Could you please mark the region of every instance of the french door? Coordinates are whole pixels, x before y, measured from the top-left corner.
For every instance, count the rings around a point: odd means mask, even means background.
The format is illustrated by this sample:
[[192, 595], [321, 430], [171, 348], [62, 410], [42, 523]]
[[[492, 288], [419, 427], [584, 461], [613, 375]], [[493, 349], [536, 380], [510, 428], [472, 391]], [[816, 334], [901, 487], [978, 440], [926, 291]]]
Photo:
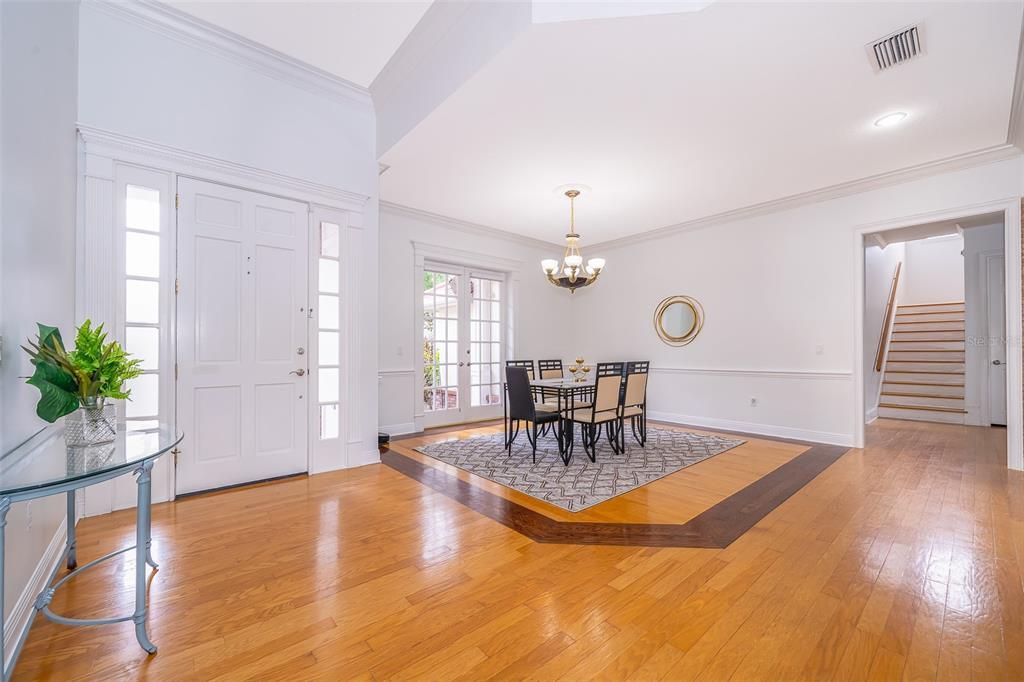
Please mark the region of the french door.
[[502, 411], [502, 372], [506, 343], [505, 305], [506, 295], [504, 274], [428, 262], [424, 266], [422, 287], [423, 307], [423, 364], [422, 393], [424, 425], [428, 427], [498, 417]]
[[185, 433], [175, 483], [178, 494], [303, 472], [307, 469], [307, 404], [311, 398], [307, 391], [308, 287], [308, 207], [301, 203], [183, 177], [179, 179], [177, 332], [178, 338], [178, 422]]

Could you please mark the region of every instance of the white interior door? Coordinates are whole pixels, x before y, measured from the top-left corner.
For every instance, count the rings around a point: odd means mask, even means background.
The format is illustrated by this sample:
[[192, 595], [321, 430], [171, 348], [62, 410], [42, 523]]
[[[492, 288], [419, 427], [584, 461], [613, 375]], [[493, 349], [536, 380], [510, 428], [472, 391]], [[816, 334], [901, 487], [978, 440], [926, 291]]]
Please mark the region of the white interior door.
[[504, 275], [441, 264], [425, 264], [423, 279], [423, 375], [422, 398], [424, 405], [424, 426], [429, 427], [497, 417], [501, 414], [501, 369], [505, 354], [505, 288]]
[[994, 425], [1006, 425], [1007, 419], [1006, 329], [1005, 320], [1005, 260], [1003, 256], [993, 256], [986, 257], [986, 295], [988, 326], [987, 346], [989, 350], [989, 361], [988, 400], [989, 422]]
[[178, 422], [185, 434], [176, 476], [178, 494], [298, 473], [307, 470], [306, 367], [308, 330], [308, 209], [306, 204], [183, 177], [179, 179], [178, 240]]

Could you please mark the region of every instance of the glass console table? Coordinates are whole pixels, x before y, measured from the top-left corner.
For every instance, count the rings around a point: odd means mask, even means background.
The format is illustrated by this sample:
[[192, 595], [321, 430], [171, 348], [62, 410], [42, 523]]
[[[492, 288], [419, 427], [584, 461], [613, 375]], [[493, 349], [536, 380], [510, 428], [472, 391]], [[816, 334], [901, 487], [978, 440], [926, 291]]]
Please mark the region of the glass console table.
[[[81, 448], [66, 448], [62, 424], [48, 426], [14, 449], [0, 455], [0, 674], [0, 680], [6, 682], [10, 676], [36, 612], [41, 612], [51, 621], [68, 625], [99, 625], [127, 621], [134, 622], [136, 636], [141, 647], [151, 654], [158, 650], [147, 635], [145, 621], [147, 612], [146, 565], [158, 567], [151, 554], [151, 472], [156, 459], [179, 444], [183, 436], [162, 424], [156, 431], [125, 433], [125, 425], [120, 422], [116, 439], [111, 443]], [[4, 650], [4, 535], [7, 513], [13, 503], [63, 493], [67, 497], [67, 539], [61, 563], [66, 562], [69, 572], [55, 582], [58, 566], [35, 601], [33, 614], [24, 632], [15, 644], [9, 665]], [[135, 475], [137, 487], [136, 542], [134, 546], [118, 550], [78, 567], [76, 554], [75, 493], [79, 489], [129, 474]], [[130, 615], [90, 619], [70, 618], [53, 613], [49, 607], [55, 591], [80, 572], [111, 558], [135, 550], [135, 609]]]

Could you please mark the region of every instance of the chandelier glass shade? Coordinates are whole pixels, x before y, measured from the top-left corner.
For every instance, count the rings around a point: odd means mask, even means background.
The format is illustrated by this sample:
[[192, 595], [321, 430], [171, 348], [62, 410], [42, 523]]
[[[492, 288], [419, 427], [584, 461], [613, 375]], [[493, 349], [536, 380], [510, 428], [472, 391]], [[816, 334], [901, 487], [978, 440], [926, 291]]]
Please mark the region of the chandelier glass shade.
[[574, 218], [574, 200], [581, 192], [576, 189], [570, 189], [564, 193], [570, 199], [570, 229], [566, 236], [566, 248], [561, 263], [556, 259], [545, 259], [541, 261], [542, 269], [550, 282], [556, 286], [568, 289], [572, 294], [577, 289], [585, 287], [595, 282], [605, 266], [605, 258], [592, 258], [586, 261], [586, 266], [579, 248], [580, 235], [575, 231]]

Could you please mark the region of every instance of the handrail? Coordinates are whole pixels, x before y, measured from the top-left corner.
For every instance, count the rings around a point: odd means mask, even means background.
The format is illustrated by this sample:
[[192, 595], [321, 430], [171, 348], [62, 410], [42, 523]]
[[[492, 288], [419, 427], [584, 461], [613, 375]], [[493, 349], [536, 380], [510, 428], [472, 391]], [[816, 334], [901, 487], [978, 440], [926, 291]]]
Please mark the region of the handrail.
[[896, 265], [891, 284], [881, 331], [876, 352], [875, 363], [875, 372], [881, 372], [883, 367], [885, 356], [888, 346], [897, 290], [902, 266], [901, 260]]

